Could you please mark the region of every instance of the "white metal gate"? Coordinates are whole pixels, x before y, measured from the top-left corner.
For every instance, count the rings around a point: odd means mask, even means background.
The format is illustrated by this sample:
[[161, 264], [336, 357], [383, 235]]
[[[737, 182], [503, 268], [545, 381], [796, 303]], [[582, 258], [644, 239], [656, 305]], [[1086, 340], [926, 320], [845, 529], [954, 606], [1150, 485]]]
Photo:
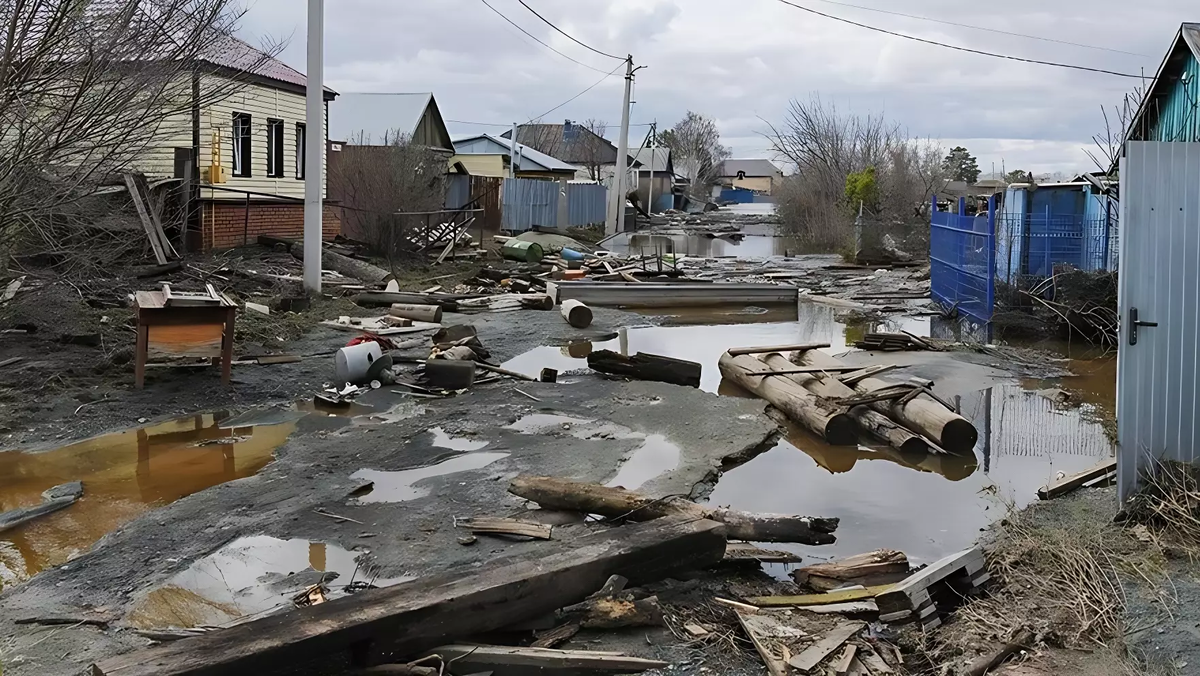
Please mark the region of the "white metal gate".
[[1140, 472], [1157, 457], [1194, 463], [1200, 453], [1200, 399], [1197, 395], [1200, 304], [1200, 143], [1128, 142], [1120, 170], [1122, 231], [1120, 241], [1119, 309], [1122, 316], [1117, 379], [1118, 457], [1118, 484], [1122, 501], [1133, 495]]

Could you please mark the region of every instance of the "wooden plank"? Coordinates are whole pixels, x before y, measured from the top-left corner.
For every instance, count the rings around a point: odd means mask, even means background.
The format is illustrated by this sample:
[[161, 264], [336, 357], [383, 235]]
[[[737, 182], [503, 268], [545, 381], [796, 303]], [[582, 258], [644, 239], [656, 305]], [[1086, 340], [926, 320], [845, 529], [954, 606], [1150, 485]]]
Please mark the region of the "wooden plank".
[[439, 655], [447, 662], [453, 662], [454, 673], [471, 674], [480, 671], [491, 671], [496, 676], [505, 676], [519, 674], [539, 673], [543, 670], [560, 670], [566, 673], [630, 673], [663, 668], [669, 666], [668, 662], [631, 657], [619, 653], [596, 651], [560, 650], [545, 648], [531, 648], [477, 645], [448, 645], [435, 648], [429, 654]]
[[878, 614], [879, 610], [878, 605], [873, 599], [863, 601], [813, 606], [806, 606], [799, 609], [805, 611], [820, 614]]
[[833, 591], [821, 594], [815, 594], [788, 596], [766, 596], [749, 598], [748, 602], [761, 607], [778, 607], [815, 606], [858, 601], [873, 598], [892, 589], [893, 585], [888, 584], [851, 590]]
[[155, 230], [132, 174], [124, 174], [123, 178], [146, 235], [150, 243], [156, 259], [159, 265], [164, 265], [168, 262], [158, 234]]
[[148, 335], [148, 358], [158, 358], [177, 356], [207, 358], [220, 357], [222, 353], [222, 344], [224, 329], [223, 324], [184, 324], [180, 325], [150, 325]]
[[795, 344], [753, 347], [730, 348], [727, 353], [734, 356], [761, 354], [773, 352], [794, 352], [825, 348], [831, 347], [829, 343], [807, 343], [803, 344]]
[[701, 363], [646, 353], [639, 353], [629, 356], [608, 350], [597, 350], [590, 353], [587, 358], [589, 368], [603, 373], [690, 387], [699, 387], [701, 379], [702, 367]]
[[747, 375], [765, 376], [766, 375], [785, 375], [808, 374], [851, 372], [862, 370], [858, 366], [838, 366], [836, 367], [799, 367], [776, 370], [755, 371], [747, 372]]
[[884, 660], [880, 654], [869, 650], [860, 650], [856, 658], [863, 663], [870, 673], [879, 675], [895, 674], [895, 670]]
[[908, 575], [910, 567], [906, 556], [901, 552], [890, 550], [877, 550], [837, 560], [805, 566], [793, 572], [792, 576], [798, 584], [806, 585], [818, 591], [830, 591], [849, 583], [860, 584], [864, 586], [890, 584], [901, 581]]
[[835, 665], [834, 669], [837, 676], [847, 676], [851, 670], [851, 665], [854, 661], [857, 653], [857, 645], [851, 644], [845, 647], [837, 659]]
[[863, 622], [854, 621], [842, 623], [829, 632], [825, 637], [790, 660], [787, 664], [807, 675], [867, 624]]
[[749, 543], [740, 543], [734, 542], [727, 545], [723, 562], [752, 561], [762, 563], [800, 563], [804, 557], [791, 552], [764, 549]]
[[266, 355], [255, 358], [258, 365], [267, 365], [293, 363], [300, 362], [302, 358], [296, 355]]
[[724, 553], [725, 533], [720, 523], [690, 518], [674, 518], [610, 529], [576, 539], [567, 550], [549, 554], [540, 549], [477, 566], [467, 565], [439, 574], [256, 620], [231, 628], [108, 659], [93, 665], [93, 676], [202, 676], [277, 670], [301, 667], [316, 672], [330, 665], [343, 666], [352, 655], [357, 667], [381, 663], [388, 654], [408, 655], [423, 652], [459, 638], [476, 635], [541, 616], [586, 598], [614, 574], [625, 575], [635, 584], [645, 584], [684, 569], [698, 569], [717, 563]]
[[0, 361], [0, 368], [10, 366], [23, 361], [24, 357], [13, 357]]
[[737, 616], [739, 623], [751, 641], [765, 665], [770, 676], [787, 676], [787, 663], [776, 654], [767, 639], [774, 634], [772, 630], [777, 623], [771, 618], [759, 615], [737, 612]]
[[474, 533], [511, 535], [529, 537], [534, 539], [551, 540], [552, 526], [547, 524], [508, 518], [482, 516], [455, 520], [455, 525], [469, 530]]
[[1093, 467], [1055, 481], [1038, 489], [1037, 493], [1039, 498], [1043, 500], [1051, 499], [1068, 493], [1091, 481], [1102, 478], [1116, 471], [1117, 462], [1115, 458], [1103, 462]]

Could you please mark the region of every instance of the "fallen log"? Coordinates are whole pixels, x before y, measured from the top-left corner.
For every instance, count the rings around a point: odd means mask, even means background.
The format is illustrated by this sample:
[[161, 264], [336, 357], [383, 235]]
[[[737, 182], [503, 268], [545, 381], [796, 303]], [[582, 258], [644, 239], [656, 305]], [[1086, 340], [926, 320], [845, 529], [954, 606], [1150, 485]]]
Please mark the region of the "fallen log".
[[339, 254], [326, 249], [322, 253], [321, 261], [322, 267], [330, 269], [347, 276], [356, 278], [368, 284], [373, 284], [387, 281], [393, 277], [391, 273], [370, 263]]
[[762, 542], [793, 542], [814, 545], [831, 544], [837, 540], [832, 534], [837, 528], [838, 518], [830, 518], [748, 513], [698, 504], [682, 498], [670, 497], [657, 499], [623, 489], [553, 477], [518, 476], [510, 483], [509, 492], [519, 497], [534, 501], [544, 508], [568, 510], [636, 521], [646, 521], [669, 516], [682, 516], [695, 519], [707, 519], [725, 524], [728, 539]]
[[390, 307], [389, 316], [405, 319], [433, 323], [440, 323], [442, 318], [442, 308], [438, 305], [415, 304], [401, 303], [393, 303]]
[[559, 608], [582, 600], [617, 573], [640, 585], [682, 570], [714, 565], [721, 560], [725, 544], [724, 528], [716, 522], [691, 519], [670, 519], [602, 531], [573, 540], [571, 548], [551, 555], [539, 550], [478, 565], [466, 565], [446, 572], [264, 618], [171, 643], [106, 659], [92, 665], [92, 676], [205, 676], [235, 673], [293, 673], [300, 668], [315, 673], [338, 672], [347, 666], [366, 667], [387, 662], [391, 657], [419, 654], [444, 644], [550, 614]]
[[733, 356], [755, 355], [759, 354], [770, 353], [798, 351], [804, 351], [812, 349], [818, 349], [831, 347], [829, 343], [810, 343], [806, 344], [798, 344], [754, 347], [732, 348], [728, 350], [728, 353]]
[[[901, 405], [892, 401], [882, 401], [869, 404], [873, 409], [890, 417], [912, 431], [922, 434], [947, 451], [958, 453], [971, 452], [978, 438], [978, 433], [973, 424], [961, 416], [926, 395], [921, 394]], [[840, 360], [818, 351], [806, 351], [795, 357], [795, 362], [803, 366], [841, 366]], [[857, 381], [854, 391], [863, 395], [891, 387], [895, 384], [869, 377]]]
[[[896, 423], [885, 415], [866, 406], [855, 406], [848, 411], [848, 415], [864, 430], [879, 439], [900, 450], [913, 453], [928, 453], [931, 449], [927, 440]], [[853, 388], [834, 377], [815, 374], [790, 374], [788, 378], [819, 396], [835, 399], [853, 396], [855, 392]], [[769, 354], [758, 358], [771, 368], [782, 369], [792, 363], [781, 354]]]
[[691, 387], [699, 387], [701, 379], [702, 367], [700, 363], [644, 353], [627, 356], [608, 350], [599, 350], [589, 354], [587, 358], [589, 368], [604, 373], [629, 377], [637, 379], [655, 381]]
[[410, 292], [366, 291], [352, 296], [352, 302], [363, 307], [386, 307], [397, 303], [423, 305], [431, 305], [440, 306], [444, 311], [452, 312], [457, 310], [457, 301], [453, 298], [446, 298], [426, 294]]
[[580, 301], [576, 300], [564, 300], [561, 305], [561, 313], [565, 320], [574, 328], [587, 328], [592, 322], [593, 316], [592, 310], [586, 305]]
[[799, 385], [787, 376], [779, 375], [752, 375], [753, 372], [763, 370], [763, 361], [751, 356], [733, 356], [727, 353], [721, 356], [718, 365], [723, 376], [744, 389], [768, 401], [794, 421], [799, 423], [833, 445], [852, 445], [857, 439], [854, 422], [843, 407], [839, 406]]

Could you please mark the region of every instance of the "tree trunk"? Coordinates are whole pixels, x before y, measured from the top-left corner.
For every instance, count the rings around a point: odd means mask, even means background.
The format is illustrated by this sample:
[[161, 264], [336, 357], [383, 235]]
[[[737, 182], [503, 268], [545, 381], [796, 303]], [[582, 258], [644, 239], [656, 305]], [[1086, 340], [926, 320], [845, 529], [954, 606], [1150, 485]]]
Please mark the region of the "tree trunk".
[[[866, 406], [856, 406], [849, 410], [848, 414], [860, 427], [875, 437], [902, 451], [917, 453], [926, 453], [930, 451], [930, 446], [924, 438], [906, 429], [883, 414]], [[815, 373], [813, 374], [794, 374], [784, 376], [819, 396], [836, 399], [855, 396], [855, 390], [834, 378]], [[794, 365], [782, 354], [774, 353], [758, 357], [769, 367], [776, 370], [783, 370]]]
[[592, 322], [593, 314], [590, 308], [583, 303], [577, 300], [564, 300], [561, 305], [561, 311], [562, 315], [572, 327], [581, 329], [589, 326]]
[[793, 542], [814, 545], [830, 544], [836, 541], [832, 534], [838, 524], [838, 518], [829, 518], [747, 513], [700, 505], [681, 498], [656, 499], [623, 489], [551, 477], [518, 476], [511, 483], [509, 493], [536, 502], [544, 508], [573, 510], [585, 513], [643, 521], [674, 515], [718, 521], [725, 524], [728, 539], [764, 542]]
[[442, 308], [438, 305], [411, 304], [403, 303], [393, 303], [390, 308], [389, 313], [391, 316], [418, 321], [434, 323], [440, 323], [442, 318]]
[[850, 445], [856, 442], [854, 422], [846, 412], [845, 407], [840, 407], [800, 386], [786, 376], [750, 375], [764, 370], [764, 362], [752, 356], [732, 356], [727, 353], [720, 356], [719, 367], [722, 375], [743, 388], [768, 401], [788, 416], [833, 445]]
[[348, 276], [356, 278], [368, 284], [373, 284], [387, 281], [392, 277], [391, 273], [370, 263], [325, 250], [322, 254], [322, 266]]
[[685, 386], [699, 387], [701, 379], [702, 367], [700, 363], [643, 353], [638, 353], [631, 357], [607, 350], [599, 350], [588, 355], [588, 366], [594, 370], [604, 373], [624, 376], [644, 380], [658, 381]]
[[[919, 395], [901, 407], [888, 400], [871, 404], [871, 408], [887, 415], [911, 430], [923, 434], [947, 451], [963, 453], [972, 451], [979, 435], [972, 423], [926, 395]], [[802, 352], [796, 359], [796, 363], [808, 366], [842, 366], [842, 361], [818, 351]], [[892, 383], [874, 378], [864, 378], [856, 384], [855, 389], [858, 394], [863, 395], [892, 386]]]

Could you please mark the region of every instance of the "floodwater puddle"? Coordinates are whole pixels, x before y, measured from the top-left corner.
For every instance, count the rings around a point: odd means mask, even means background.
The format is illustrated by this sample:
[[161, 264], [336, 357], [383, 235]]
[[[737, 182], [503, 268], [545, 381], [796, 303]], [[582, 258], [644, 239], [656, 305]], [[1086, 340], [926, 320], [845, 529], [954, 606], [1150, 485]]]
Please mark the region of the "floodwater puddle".
[[334, 598], [343, 595], [347, 587], [365, 582], [380, 588], [408, 580], [413, 577], [385, 578], [358, 560], [366, 553], [349, 551], [332, 544], [296, 539], [284, 540], [264, 535], [239, 538], [209, 555], [194, 562], [163, 585], [153, 590], [135, 602], [127, 618], [130, 624], [141, 629], [186, 628], [223, 625], [249, 616], [266, 614], [292, 606], [291, 598], [311, 585], [324, 582]]
[[0, 511], [39, 504], [42, 491], [59, 484], [81, 479], [84, 489], [83, 497], [72, 506], [0, 534], [0, 583], [7, 584], [26, 580], [44, 568], [59, 565], [90, 548], [100, 538], [146, 512], [212, 486], [256, 474], [272, 459], [274, 450], [284, 443], [295, 427], [295, 421], [224, 428], [220, 423], [229, 416], [218, 413], [194, 416], [96, 437], [44, 452], [12, 451], [0, 452]]
[[676, 468], [679, 464], [681, 449], [660, 434], [644, 435], [644, 442], [619, 468], [617, 475], [605, 485], [614, 487], [618, 486], [635, 491], [648, 481]]
[[[644, 352], [702, 363], [701, 390], [717, 392], [722, 380], [717, 364], [721, 354], [731, 347], [746, 347], [797, 343], [828, 342], [830, 353], [843, 352], [869, 331], [909, 331], [917, 335], [929, 336], [930, 317], [906, 317], [883, 321], [867, 326], [842, 324], [834, 319], [835, 308], [808, 303], [799, 303], [796, 310], [789, 308], [797, 318], [793, 321], [746, 324], [742, 323], [712, 324], [716, 317], [728, 317], [729, 308], [694, 310], [682, 314], [689, 322], [675, 326], [652, 326], [621, 329], [616, 339], [591, 344], [594, 351], [604, 349], [626, 354]], [[550, 347], [542, 346], [508, 360], [502, 367], [536, 377], [544, 366], [564, 372], [587, 369], [586, 353], [581, 357], [572, 356], [566, 347]], [[703, 325], [695, 324], [701, 321], [709, 321]]]
[[623, 487], [630, 490], [635, 490], [647, 482], [678, 467], [682, 449], [661, 434], [648, 434], [634, 431], [619, 424], [548, 413], [535, 413], [524, 416], [505, 428], [524, 434], [544, 434], [551, 431], [560, 431], [582, 440], [600, 439], [637, 440], [642, 443], [619, 465], [616, 475], [605, 485]]
[[455, 455], [430, 465], [406, 470], [394, 471], [363, 469], [356, 471], [350, 478], [373, 482], [371, 490], [359, 496], [358, 500], [365, 503], [386, 502], [404, 502], [420, 498], [429, 494], [429, 488], [415, 485], [424, 479], [483, 468], [510, 455], [506, 452], [476, 452]]
[[483, 440], [476, 440], [464, 437], [451, 437], [442, 427], [435, 427], [428, 431], [434, 436], [432, 446], [463, 452], [475, 451], [484, 448], [490, 443]]
[[1008, 503], [1020, 509], [1036, 499], [1036, 489], [1061, 473], [1070, 474], [1092, 466], [1111, 455], [1113, 449], [1102, 426], [1083, 407], [1065, 408], [1017, 384], [1004, 384], [956, 397], [961, 411], [981, 433], [973, 455], [906, 454], [891, 448], [834, 447], [795, 429], [769, 451], [723, 475], [709, 498], [711, 503], [752, 511], [841, 517], [837, 544], [817, 548], [787, 545], [813, 562], [883, 548], [904, 550], [914, 563], [929, 563], [950, 552], [969, 547], [988, 525], [1006, 516]]
[[604, 242], [604, 248], [620, 255], [683, 255], [702, 258], [765, 258], [775, 256], [784, 256], [795, 251], [795, 243], [783, 236], [779, 236], [773, 226], [761, 225], [748, 225], [738, 232], [687, 232], [681, 231], [666, 233], [623, 233]]

